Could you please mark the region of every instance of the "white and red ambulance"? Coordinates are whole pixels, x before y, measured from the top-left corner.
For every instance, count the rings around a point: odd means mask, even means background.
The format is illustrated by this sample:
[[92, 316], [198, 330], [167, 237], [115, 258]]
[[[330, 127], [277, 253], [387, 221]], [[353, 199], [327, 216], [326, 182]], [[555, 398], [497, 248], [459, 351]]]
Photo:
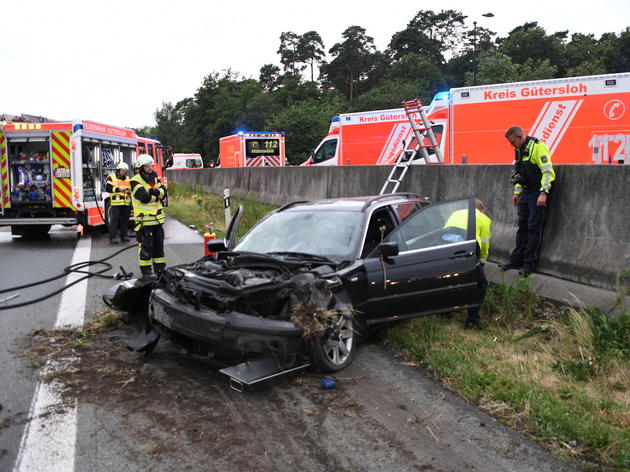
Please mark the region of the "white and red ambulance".
[[593, 76], [459, 88], [451, 89], [449, 93], [438, 94], [432, 103], [428, 115], [429, 120], [443, 125], [445, 131], [440, 145], [446, 164], [503, 164], [511, 161], [512, 153], [509, 144], [504, 137], [505, 132], [511, 125], [521, 126], [527, 134], [545, 142], [551, 151], [553, 164], [584, 164], [629, 163], [630, 154], [630, 73]]
[[[320, 143], [308, 159], [301, 165], [369, 165], [392, 164], [403, 149], [408, 147], [412, 140], [412, 128], [408, 117], [404, 109], [395, 109], [350, 113], [333, 117], [328, 134]], [[436, 139], [440, 140], [443, 124], [436, 124], [432, 126]], [[412, 116], [417, 126], [420, 122], [421, 117], [417, 113]], [[432, 153], [429, 157], [432, 163], [438, 161]]]
[[[552, 153], [552, 162], [560, 164], [628, 163], [630, 159], [630, 73], [615, 74], [458, 88], [438, 93], [425, 110], [440, 148], [444, 164], [503, 164], [511, 162], [512, 151], [504, 136], [506, 130], [513, 125], [521, 126], [525, 132], [546, 142]], [[303, 165], [359, 165], [392, 164], [402, 150], [403, 139], [407, 149], [416, 147], [410, 124], [404, 109], [396, 109], [345, 114], [333, 118], [328, 134]], [[433, 153], [427, 162], [421, 159], [414, 163], [441, 163]]]
[[236, 134], [220, 138], [219, 143], [220, 150], [219, 159], [219, 166], [223, 168], [246, 167], [276, 167], [285, 166], [285, 138], [284, 133], [278, 132], [248, 132], [240, 131]]
[[0, 226], [10, 226], [14, 234], [42, 234], [48, 232], [52, 224], [101, 226], [107, 223], [109, 210], [109, 195], [105, 190], [107, 175], [115, 170], [118, 163], [126, 162], [132, 170], [134, 161], [138, 153], [150, 153], [158, 165], [154, 166], [161, 174], [163, 162], [160, 143], [150, 138], [139, 138], [133, 130], [82, 120], [69, 122], [18, 123], [5, 121], [0, 126]]

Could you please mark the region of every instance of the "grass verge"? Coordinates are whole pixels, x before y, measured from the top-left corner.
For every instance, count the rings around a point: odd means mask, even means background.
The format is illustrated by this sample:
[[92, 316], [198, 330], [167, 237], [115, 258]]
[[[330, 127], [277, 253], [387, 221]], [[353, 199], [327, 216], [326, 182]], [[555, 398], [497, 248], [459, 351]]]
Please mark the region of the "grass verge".
[[400, 351], [411, 360], [425, 367], [446, 386], [514, 428], [524, 432], [545, 445], [557, 455], [573, 463], [592, 470], [630, 470], [630, 330], [630, 312], [613, 319], [597, 309], [588, 310], [554, 306], [538, 297], [524, 279], [512, 284], [490, 286], [481, 319], [489, 320], [489, 327], [481, 331], [463, 330], [464, 312], [451, 319], [427, 317], [393, 327], [387, 333], [385, 344]]
[[[194, 226], [200, 233], [204, 233], [206, 225], [211, 225], [218, 237], [224, 237], [226, 229], [224, 211], [223, 196], [196, 191], [191, 187], [179, 184], [169, 183], [169, 205], [166, 209], [167, 213], [185, 224]], [[238, 239], [242, 236], [262, 217], [277, 207], [273, 205], [264, 204], [248, 199], [232, 197], [231, 207], [233, 215], [238, 205], [243, 205], [243, 215], [237, 233]]]

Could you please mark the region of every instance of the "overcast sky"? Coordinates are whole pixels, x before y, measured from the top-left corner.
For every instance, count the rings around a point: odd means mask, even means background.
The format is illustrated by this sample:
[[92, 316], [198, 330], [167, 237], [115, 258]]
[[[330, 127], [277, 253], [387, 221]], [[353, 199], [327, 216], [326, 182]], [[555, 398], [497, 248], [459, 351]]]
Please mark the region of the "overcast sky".
[[[473, 20], [503, 36], [526, 21], [536, 21], [550, 33], [563, 30], [600, 35], [605, 32], [620, 32], [630, 25], [630, 0], [603, 0], [583, 4], [555, 0], [516, 2], [490, 0], [485, 2], [457, 1], [430, 2], [393, 0], [286, 1], [282, 0], [252, 1], [134, 0], [84, 1], [46, 0], [2, 0], [0, 58], [0, 113], [40, 115], [55, 119], [88, 119], [114, 125], [139, 127], [154, 124], [153, 114], [163, 101], [174, 103], [195, 93], [207, 74], [229, 68], [257, 80], [260, 67], [267, 63], [279, 64], [278, 46], [281, 31], [292, 31], [298, 34], [315, 29], [322, 37], [326, 51], [341, 39], [341, 33], [350, 25], [365, 27], [380, 51], [386, 48], [393, 33], [402, 30], [420, 9], [456, 9], [469, 16], [467, 21], [471, 26]], [[493, 18], [481, 17], [486, 12], [495, 13]]]

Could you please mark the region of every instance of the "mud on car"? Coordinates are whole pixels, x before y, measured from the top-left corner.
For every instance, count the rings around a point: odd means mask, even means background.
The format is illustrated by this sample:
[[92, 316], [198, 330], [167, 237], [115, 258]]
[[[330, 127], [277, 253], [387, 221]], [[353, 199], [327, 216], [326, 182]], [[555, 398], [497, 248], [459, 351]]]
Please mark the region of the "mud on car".
[[[358, 340], [365, 330], [378, 324], [474, 306], [478, 303], [474, 268], [478, 262], [475, 234], [475, 197], [461, 198], [433, 204], [423, 197], [413, 194], [392, 194], [381, 196], [344, 198], [292, 203], [273, 211], [257, 224], [236, 244], [236, 231], [243, 210], [239, 207], [229, 226], [225, 240], [210, 242], [208, 248], [219, 253], [217, 258], [205, 257], [192, 263], [167, 269], [151, 295], [148, 313], [150, 342], [157, 343], [157, 332], [191, 355], [206, 361], [226, 364], [270, 355], [282, 370], [306, 361], [322, 372], [336, 372], [348, 366], [356, 354]], [[454, 212], [464, 216], [459, 228], [444, 226]]]

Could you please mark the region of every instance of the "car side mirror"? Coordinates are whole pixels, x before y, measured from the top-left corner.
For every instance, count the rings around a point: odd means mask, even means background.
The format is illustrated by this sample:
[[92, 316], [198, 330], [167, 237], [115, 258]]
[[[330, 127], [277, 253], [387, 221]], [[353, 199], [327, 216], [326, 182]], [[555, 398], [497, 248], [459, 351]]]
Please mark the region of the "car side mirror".
[[225, 240], [221, 239], [211, 239], [206, 245], [208, 249], [209, 252], [222, 252], [227, 251], [227, 246]]
[[384, 242], [379, 244], [378, 247], [379, 252], [385, 260], [390, 257], [395, 256], [399, 254], [399, 247], [397, 242], [391, 241], [389, 242]]

